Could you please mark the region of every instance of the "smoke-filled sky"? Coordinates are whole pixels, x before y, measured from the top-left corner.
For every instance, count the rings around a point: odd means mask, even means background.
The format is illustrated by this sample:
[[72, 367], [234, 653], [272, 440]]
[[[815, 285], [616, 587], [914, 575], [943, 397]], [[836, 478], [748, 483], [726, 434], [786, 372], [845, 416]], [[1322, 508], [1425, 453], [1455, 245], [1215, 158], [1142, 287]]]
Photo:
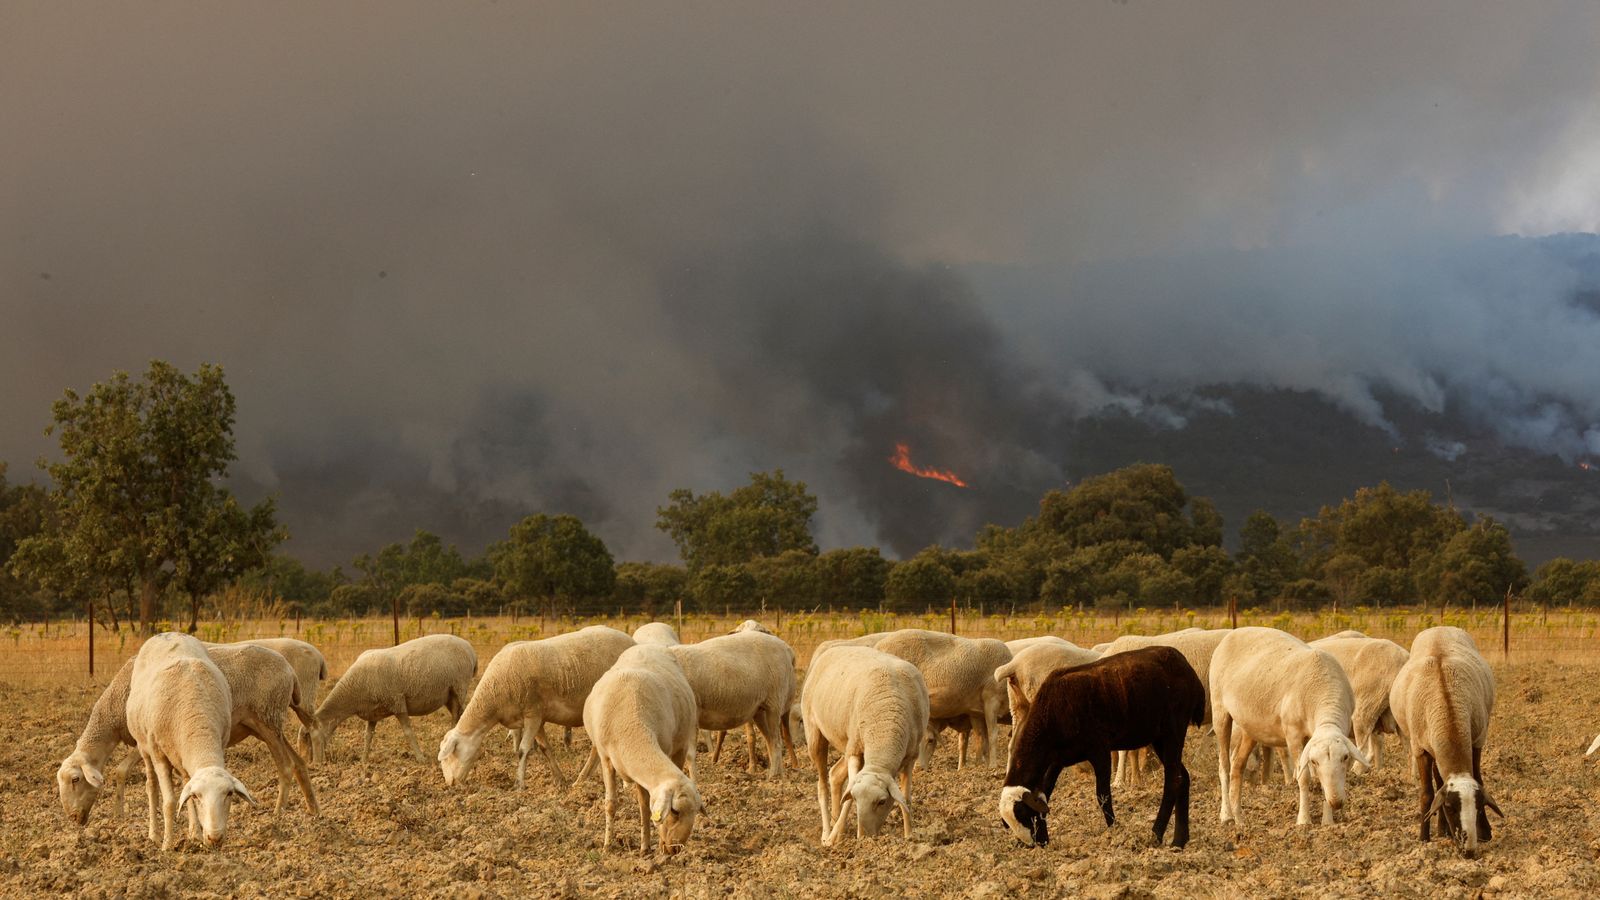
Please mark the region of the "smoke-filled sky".
[[[781, 467], [819, 494], [821, 544], [875, 543], [901, 554], [933, 541], [964, 544], [984, 522], [1014, 523], [1048, 489], [1096, 471], [1084, 425], [1122, 416], [1155, 431], [1181, 478], [1205, 434], [1194, 423], [1242, 422], [1239, 396], [1286, 397], [1443, 465], [1506, 452], [1571, 466], [1600, 450], [1600, 244], [1577, 237], [1538, 241], [1503, 238], [1600, 230], [1600, 5], [1484, 2], [933, 4], [440, 4], [389, 1], [330, 4], [7, 3], [0, 8], [0, 451], [19, 476], [44, 452], [51, 400], [153, 358], [223, 364], [239, 403], [235, 486], [249, 497], [276, 491], [297, 555], [326, 564], [427, 527], [474, 551], [529, 511], [579, 513], [625, 558], [671, 558], [653, 514], [672, 488], [730, 489], [752, 471]], [[886, 460], [904, 440], [918, 464], [953, 469], [974, 486], [965, 490], [896, 472]], [[1270, 434], [1254, 450], [1276, 466]]]

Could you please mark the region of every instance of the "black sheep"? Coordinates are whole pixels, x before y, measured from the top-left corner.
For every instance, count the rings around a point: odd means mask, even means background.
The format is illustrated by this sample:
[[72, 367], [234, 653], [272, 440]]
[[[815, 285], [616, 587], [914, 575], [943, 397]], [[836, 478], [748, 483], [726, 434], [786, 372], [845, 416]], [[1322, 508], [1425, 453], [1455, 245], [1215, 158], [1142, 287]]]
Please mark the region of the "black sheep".
[[1181, 848], [1188, 842], [1189, 775], [1181, 760], [1188, 727], [1202, 722], [1207, 706], [1205, 687], [1182, 654], [1171, 647], [1157, 646], [1123, 653], [1051, 674], [1041, 686], [1012, 754], [1000, 800], [1002, 821], [1027, 845], [1048, 843], [1047, 804], [1061, 770], [1086, 760], [1093, 767], [1098, 800], [1108, 826], [1114, 823], [1110, 785], [1112, 752], [1153, 746], [1165, 772], [1161, 805], [1154, 824], [1155, 843], [1160, 844], [1175, 806], [1178, 814], [1172, 845]]

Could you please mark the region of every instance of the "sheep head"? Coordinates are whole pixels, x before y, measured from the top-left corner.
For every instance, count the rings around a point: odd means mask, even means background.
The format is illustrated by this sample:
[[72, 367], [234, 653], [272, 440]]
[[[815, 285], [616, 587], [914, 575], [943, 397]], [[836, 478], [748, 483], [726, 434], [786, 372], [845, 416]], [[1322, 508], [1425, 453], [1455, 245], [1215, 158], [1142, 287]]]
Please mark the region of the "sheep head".
[[1000, 812], [1002, 820], [1008, 829], [1027, 846], [1045, 845], [1049, 843], [1047, 820], [1048, 800], [1044, 795], [1019, 785], [1012, 785], [1003, 787], [1000, 798]]
[[61, 765], [56, 775], [60, 801], [69, 818], [81, 826], [86, 825], [91, 808], [97, 800], [104, 783], [104, 774], [79, 752], [74, 752]]
[[1297, 761], [1295, 774], [1296, 780], [1303, 783], [1305, 779], [1312, 778], [1319, 782], [1329, 808], [1334, 812], [1341, 811], [1347, 800], [1346, 777], [1352, 763], [1357, 763], [1370, 769], [1371, 763], [1349, 737], [1333, 726], [1324, 726], [1317, 730], [1303, 748]]
[[437, 757], [447, 786], [463, 783], [473, 767], [481, 749], [484, 733], [462, 733], [458, 726], [449, 730], [442, 740]]
[[1446, 777], [1443, 785], [1436, 791], [1433, 803], [1423, 816], [1424, 820], [1437, 813], [1442, 813], [1444, 833], [1453, 838], [1469, 858], [1476, 854], [1479, 843], [1489, 841], [1492, 835], [1486, 811], [1490, 810], [1503, 817], [1503, 813], [1478, 782], [1470, 775], [1459, 773]]
[[208, 846], [215, 847], [221, 844], [226, 829], [230, 803], [235, 799], [241, 799], [253, 805], [260, 805], [242, 783], [222, 766], [208, 766], [195, 772], [181, 790], [177, 803], [180, 809], [192, 800]]
[[703, 807], [703, 802], [693, 783], [686, 779], [674, 779], [651, 792], [651, 820], [657, 825], [659, 839], [663, 852], [674, 853], [686, 843], [692, 832], [696, 818]]

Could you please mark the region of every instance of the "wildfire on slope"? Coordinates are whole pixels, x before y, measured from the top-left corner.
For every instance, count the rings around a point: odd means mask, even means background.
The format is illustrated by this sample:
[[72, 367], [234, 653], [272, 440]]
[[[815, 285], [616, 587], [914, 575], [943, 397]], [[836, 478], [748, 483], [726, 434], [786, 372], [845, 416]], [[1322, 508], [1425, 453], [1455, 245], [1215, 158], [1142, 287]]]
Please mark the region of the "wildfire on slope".
[[960, 488], [967, 488], [971, 486], [952, 471], [917, 466], [911, 461], [909, 445], [905, 443], [896, 443], [896, 453], [887, 460], [898, 469], [918, 477], [936, 480], [948, 483]]

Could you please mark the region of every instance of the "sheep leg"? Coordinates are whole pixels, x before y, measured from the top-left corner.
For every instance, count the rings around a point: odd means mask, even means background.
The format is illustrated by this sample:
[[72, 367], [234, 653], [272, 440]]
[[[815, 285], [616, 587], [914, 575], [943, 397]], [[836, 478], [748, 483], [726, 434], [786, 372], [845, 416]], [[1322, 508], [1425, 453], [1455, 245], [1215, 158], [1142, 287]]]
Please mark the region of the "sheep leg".
[[1490, 825], [1487, 813], [1488, 808], [1485, 801], [1488, 795], [1485, 783], [1481, 773], [1481, 747], [1474, 747], [1472, 753], [1472, 773], [1479, 786], [1477, 817], [1480, 837], [1485, 843], [1491, 839]]
[[136, 750], [130, 749], [114, 772], [116, 777], [116, 783], [114, 795], [114, 816], [119, 819], [124, 815], [124, 794], [134, 761], [141, 759]]
[[[768, 750], [768, 760], [767, 773], [769, 778], [775, 778], [781, 775], [783, 764], [783, 756], [781, 748], [780, 723], [781, 717], [774, 709], [765, 709], [757, 713], [757, 717], [752, 725], [747, 725], [747, 729], [758, 728], [766, 742]], [[750, 744], [753, 762], [755, 744], [752, 734]]]
[[368, 721], [367, 724], [364, 748], [362, 755], [362, 762], [366, 763], [370, 755], [372, 748], [375, 733], [376, 721]]
[[649, 792], [641, 785], [636, 783], [635, 786], [640, 816], [641, 828], [640, 854], [648, 857], [651, 844], [651, 817]]
[[603, 809], [604, 813], [604, 833], [602, 845], [602, 851], [608, 851], [611, 845], [615, 806], [616, 784], [616, 772], [608, 760], [602, 758], [600, 762], [604, 793]]
[[1114, 825], [1114, 817], [1111, 782], [1112, 762], [1111, 751], [1104, 749], [1091, 752], [1089, 761], [1094, 771], [1096, 786], [1096, 798], [1104, 817], [1108, 828]]
[[819, 732], [813, 734], [808, 724], [807, 747], [817, 779], [817, 796], [820, 812], [822, 840], [826, 840], [831, 821], [830, 810], [829, 770], [827, 766], [828, 744]]
[[994, 769], [997, 761], [997, 743], [995, 739], [998, 734], [1000, 712], [999, 705], [999, 696], [995, 694], [986, 698], [982, 722], [983, 728], [981, 735], [982, 747], [987, 757], [989, 769]]
[[563, 737], [563, 745], [569, 752], [572, 748], [573, 740], [573, 727], [565, 727]]
[[157, 754], [153, 756], [155, 780], [159, 785], [163, 828], [161, 849], [165, 851], [173, 849], [175, 841], [175, 817], [177, 812], [176, 793], [173, 788], [171, 771], [169, 762]]
[[512, 732], [518, 736], [515, 746], [519, 754], [516, 778], [516, 789], [520, 791], [524, 788], [527, 758], [533, 747], [533, 742], [530, 738], [537, 730], [541, 730], [542, 726], [536, 724], [536, 720], [531, 718], [525, 718], [520, 729]]
[[[1158, 748], [1157, 755], [1163, 767], [1163, 792], [1154, 826], [1154, 844], [1159, 847], [1163, 842], [1166, 829], [1177, 799], [1180, 777], [1186, 777], [1187, 772], [1183, 769], [1180, 744], [1175, 755], [1170, 742], [1164, 741]], [[1175, 833], [1175, 846], [1182, 846], [1178, 843], [1184, 829], [1181, 823]]]
[[1419, 751], [1413, 759], [1413, 770], [1418, 782], [1419, 792], [1420, 841], [1427, 842], [1431, 839], [1430, 814], [1434, 798], [1433, 777], [1432, 771], [1433, 767], [1431, 755], [1425, 751]]
[[930, 724], [917, 760], [917, 764], [925, 768], [930, 766], [937, 747], [939, 729]]
[[147, 783], [148, 817], [148, 839], [153, 842], [159, 840], [157, 832], [157, 813], [159, 800], [158, 793], [158, 781], [154, 772], [154, 765], [152, 756], [141, 754]]
[[280, 778], [277, 805], [275, 811], [280, 813], [287, 807], [288, 784], [291, 779], [298, 785], [306, 801], [308, 809], [314, 817], [319, 815], [319, 807], [304, 760], [292, 749], [280, 730], [260, 724], [251, 726], [254, 735], [267, 745], [278, 769]]
[[1233, 819], [1233, 809], [1229, 800], [1231, 788], [1229, 777], [1231, 769], [1231, 747], [1232, 720], [1225, 710], [1214, 707], [1213, 725], [1218, 747], [1217, 751], [1220, 807], [1219, 814], [1220, 822], [1225, 824]]
[[717, 731], [713, 751], [713, 764], [720, 763], [720, 757], [727, 732], [725, 731]]
[[1240, 819], [1240, 813], [1244, 766], [1254, 741], [1243, 728], [1240, 728], [1240, 745], [1234, 749], [1229, 764], [1228, 793], [1225, 800], [1230, 810], [1230, 818], [1237, 823]]
[[781, 733], [787, 765], [791, 768], [800, 768], [796, 752], [788, 713], [784, 712], [779, 715], [779, 720]]
[[902, 808], [903, 834], [904, 838], [909, 840], [911, 836], [911, 828], [909, 817], [911, 798], [911, 786], [913, 766], [903, 764], [899, 774], [901, 789], [905, 802]]
[[542, 757], [558, 784], [567, 784], [568, 780], [549, 748], [544, 738], [543, 725], [535, 731], [534, 741]]
[[395, 716], [402, 730], [413, 757], [421, 762], [428, 762], [427, 758], [422, 751], [412, 726], [409, 715], [403, 711], [398, 711]]

